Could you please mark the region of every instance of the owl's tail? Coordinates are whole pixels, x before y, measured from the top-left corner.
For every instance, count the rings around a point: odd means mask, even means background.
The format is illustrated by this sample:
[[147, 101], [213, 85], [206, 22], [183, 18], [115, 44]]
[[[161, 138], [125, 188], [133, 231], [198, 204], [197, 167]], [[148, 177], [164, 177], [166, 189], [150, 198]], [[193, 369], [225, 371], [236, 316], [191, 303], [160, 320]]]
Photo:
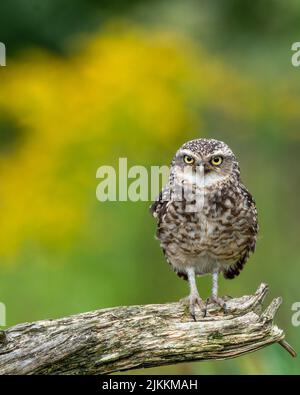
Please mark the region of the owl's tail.
[[249, 254], [247, 253], [237, 262], [231, 266], [227, 269], [223, 271], [223, 275], [225, 279], [232, 279], [239, 275], [245, 264], [249, 256]]

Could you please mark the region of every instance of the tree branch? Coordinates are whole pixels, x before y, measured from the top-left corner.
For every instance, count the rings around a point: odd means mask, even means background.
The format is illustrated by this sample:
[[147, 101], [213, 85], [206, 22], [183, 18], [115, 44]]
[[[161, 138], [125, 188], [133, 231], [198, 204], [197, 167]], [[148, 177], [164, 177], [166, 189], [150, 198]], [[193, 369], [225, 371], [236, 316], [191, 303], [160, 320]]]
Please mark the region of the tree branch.
[[273, 319], [281, 303], [281, 298], [274, 299], [266, 310], [262, 310], [262, 303], [268, 289], [267, 284], [262, 284], [254, 295], [228, 300], [226, 314], [214, 305], [209, 305], [206, 317], [197, 316], [197, 323], [192, 320], [186, 307], [181, 302], [161, 305], [147, 305], [110, 308], [76, 315], [56, 320], [47, 320], [21, 324], [8, 329], [0, 337], [0, 374], [101, 374], [136, 368], [151, 367], [188, 361], [205, 360], [218, 360], [236, 357], [259, 349], [273, 343], [279, 342], [292, 353], [295, 351], [284, 340], [284, 332], [273, 324]]

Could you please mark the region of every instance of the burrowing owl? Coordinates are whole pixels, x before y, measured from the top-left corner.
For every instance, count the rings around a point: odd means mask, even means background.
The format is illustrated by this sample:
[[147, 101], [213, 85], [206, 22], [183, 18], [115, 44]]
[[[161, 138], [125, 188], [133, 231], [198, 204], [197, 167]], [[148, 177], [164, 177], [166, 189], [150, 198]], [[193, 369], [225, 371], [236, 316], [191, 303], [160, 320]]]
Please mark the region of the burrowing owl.
[[196, 280], [197, 275], [212, 274], [212, 293], [209, 299], [224, 308], [224, 300], [218, 297], [218, 274], [222, 273], [225, 278], [231, 279], [239, 274], [255, 247], [258, 228], [257, 221], [257, 213], [254, 200], [241, 181], [238, 161], [230, 148], [223, 142], [212, 139], [197, 139], [185, 143], [176, 153], [171, 163], [170, 174], [168, 182], [151, 208], [152, 215], [158, 219], [157, 230], [157, 237], [166, 258], [178, 275], [188, 281], [190, 286], [190, 294], [188, 298], [191, 316], [195, 319], [195, 305], [199, 306], [201, 310], [205, 309], [205, 304], [200, 297], [197, 289]]

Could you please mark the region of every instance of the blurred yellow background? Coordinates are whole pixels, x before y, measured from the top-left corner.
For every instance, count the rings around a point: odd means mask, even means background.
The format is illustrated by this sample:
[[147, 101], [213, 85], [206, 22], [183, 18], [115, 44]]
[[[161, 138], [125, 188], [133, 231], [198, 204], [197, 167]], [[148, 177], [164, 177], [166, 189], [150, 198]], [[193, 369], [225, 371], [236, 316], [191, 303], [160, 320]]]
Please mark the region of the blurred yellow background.
[[[58, 317], [99, 308], [121, 305], [176, 301], [188, 293], [187, 284], [177, 277], [166, 262], [154, 237], [155, 222], [148, 212], [149, 202], [99, 202], [96, 198], [96, 169], [104, 164], [117, 167], [119, 157], [128, 157], [128, 165], [168, 165], [177, 148], [187, 140], [200, 137], [222, 139], [233, 148], [240, 162], [243, 180], [255, 197], [258, 209], [260, 228], [257, 250], [239, 277], [232, 281], [220, 280], [221, 293], [236, 296], [253, 292], [263, 280], [270, 285], [270, 296], [283, 296], [284, 303], [277, 317], [277, 324], [286, 330], [288, 342], [300, 349], [300, 328], [291, 326], [292, 304], [300, 300], [299, 214], [298, 205], [299, 184], [300, 70], [291, 65], [291, 45], [297, 38], [295, 31], [300, 14], [300, 8], [293, 0], [287, 1], [289, 13], [282, 22], [280, 5], [269, 13], [256, 1], [243, 3], [249, 9], [246, 17], [235, 1], [228, 1], [227, 8], [218, 1], [214, 7], [206, 1], [164, 1], [160, 2], [136, 1], [132, 4], [116, 2], [99, 4], [75, 0], [74, 13], [68, 13], [68, 3], [54, 1], [43, 6], [32, 0], [27, 3], [25, 22], [12, 34], [13, 29], [20, 21], [11, 11], [12, 3], [21, 8], [19, 0], [2, 4], [0, 39], [7, 47], [7, 66], [0, 69], [0, 301], [6, 304], [8, 327], [19, 322]], [[152, 369], [146, 373], [298, 374], [300, 365], [278, 346], [274, 345], [257, 353], [230, 361], [195, 363]], [[209, 294], [211, 278], [205, 277], [198, 281], [200, 294], [205, 298]], [[65, 15], [67, 28], [60, 19]], [[57, 25], [50, 23], [58, 15]], [[47, 22], [49, 31], [41, 26]]]

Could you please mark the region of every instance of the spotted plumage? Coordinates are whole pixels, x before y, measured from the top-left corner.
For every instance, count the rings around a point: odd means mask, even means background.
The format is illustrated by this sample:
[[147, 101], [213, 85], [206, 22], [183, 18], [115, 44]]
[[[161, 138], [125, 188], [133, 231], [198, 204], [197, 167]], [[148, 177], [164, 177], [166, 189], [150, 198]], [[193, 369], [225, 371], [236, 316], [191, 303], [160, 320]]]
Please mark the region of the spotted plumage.
[[213, 274], [212, 300], [219, 304], [224, 305], [223, 301], [217, 296], [217, 284], [218, 274], [222, 273], [225, 278], [231, 279], [239, 274], [255, 247], [258, 228], [257, 221], [257, 214], [254, 200], [240, 180], [240, 169], [236, 158], [231, 149], [223, 142], [211, 139], [197, 139], [185, 143], [176, 153], [171, 163], [169, 180], [157, 199], [151, 207], [151, 212], [157, 220], [157, 237], [167, 260], [179, 276], [189, 281], [191, 292], [189, 298], [191, 315], [195, 318], [195, 305], [204, 306], [198, 292], [195, 280], [196, 275]]

